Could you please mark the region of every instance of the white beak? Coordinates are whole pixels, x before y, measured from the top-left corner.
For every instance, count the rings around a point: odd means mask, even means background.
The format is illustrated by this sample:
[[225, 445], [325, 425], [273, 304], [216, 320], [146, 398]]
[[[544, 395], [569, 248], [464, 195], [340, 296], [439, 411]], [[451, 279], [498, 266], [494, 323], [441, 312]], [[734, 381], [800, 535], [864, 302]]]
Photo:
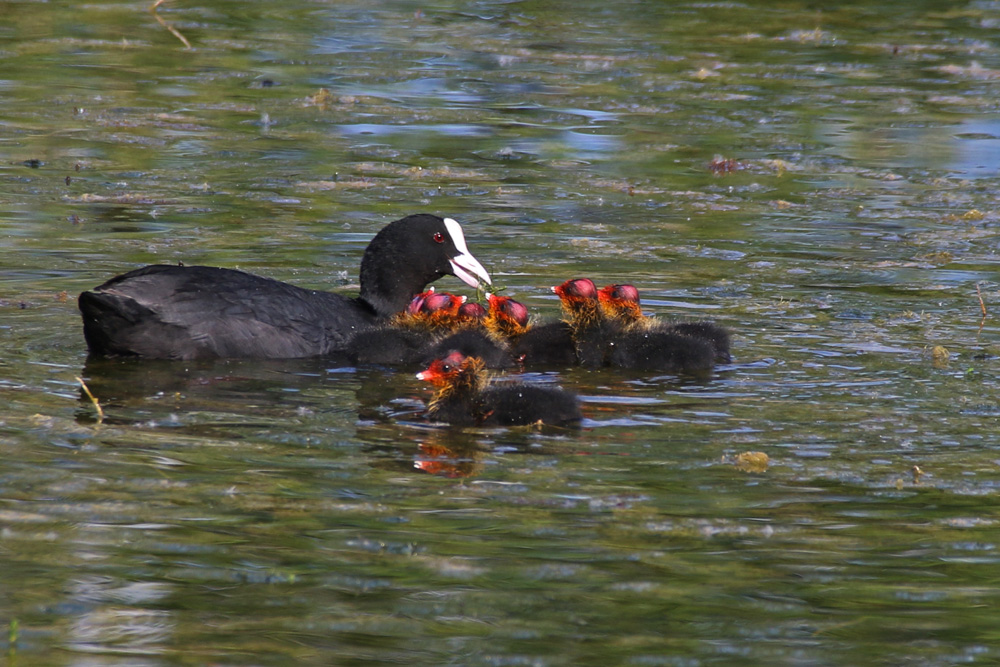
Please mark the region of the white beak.
[[461, 227], [458, 222], [450, 218], [444, 218], [445, 226], [459, 254], [449, 260], [450, 265], [456, 276], [471, 287], [477, 287], [482, 282], [492, 286], [491, 277], [482, 265], [468, 250]]

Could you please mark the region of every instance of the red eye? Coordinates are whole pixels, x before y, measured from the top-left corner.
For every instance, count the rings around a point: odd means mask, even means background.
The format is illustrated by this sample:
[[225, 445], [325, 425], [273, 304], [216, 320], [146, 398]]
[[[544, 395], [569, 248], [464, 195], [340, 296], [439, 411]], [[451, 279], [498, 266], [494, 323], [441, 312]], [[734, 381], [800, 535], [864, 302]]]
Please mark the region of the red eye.
[[437, 243], [443, 243], [445, 239], [445, 237], [443, 233], [439, 232], [435, 232], [433, 236], [433, 240]]

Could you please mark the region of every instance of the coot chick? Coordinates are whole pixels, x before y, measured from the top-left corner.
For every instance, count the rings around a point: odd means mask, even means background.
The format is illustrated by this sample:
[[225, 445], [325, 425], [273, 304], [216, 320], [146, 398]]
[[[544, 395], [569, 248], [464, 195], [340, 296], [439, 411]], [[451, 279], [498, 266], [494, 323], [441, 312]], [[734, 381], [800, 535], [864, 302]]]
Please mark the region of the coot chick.
[[641, 310], [638, 290], [633, 285], [623, 284], [610, 284], [598, 291], [598, 297], [605, 314], [620, 321], [631, 328], [670, 330], [680, 334], [708, 340], [713, 346], [715, 361], [721, 363], [727, 363], [731, 361], [729, 334], [725, 329], [710, 321], [663, 323], [653, 318], [646, 317]]
[[597, 297], [602, 308], [608, 317], [617, 318], [628, 324], [638, 323], [644, 321], [646, 317], [641, 310], [639, 293], [637, 288], [629, 284], [610, 284], [598, 290]]
[[489, 307], [487, 316], [483, 321], [485, 328], [500, 341], [513, 342], [528, 330], [529, 313], [525, 306], [510, 297], [500, 296], [489, 294], [488, 299]]
[[593, 281], [587, 278], [578, 278], [568, 280], [561, 284], [552, 288], [559, 298], [569, 327], [578, 362], [583, 366], [596, 367], [607, 365], [608, 361], [607, 357], [610, 342], [620, 335], [622, 327], [616, 320], [606, 316], [599, 302], [597, 289]]
[[92, 354], [174, 359], [227, 358], [285, 358], [315, 356], [342, 351], [351, 336], [405, 309], [410, 300], [428, 284], [449, 273], [471, 286], [491, 280], [486, 270], [468, 250], [461, 227], [455, 220], [420, 213], [392, 222], [375, 235], [363, 254], [360, 272], [360, 295], [354, 299], [330, 292], [310, 290], [236, 270], [211, 267], [153, 265], [126, 273], [80, 295], [79, 302], [87, 343]]
[[601, 289], [597, 295], [604, 316], [618, 326], [618, 331], [607, 340], [606, 361], [609, 365], [618, 367], [669, 372], [701, 372], [712, 368], [716, 354], [712, 340], [687, 333], [643, 315], [640, 308], [638, 291], [633, 285], [610, 285]]
[[375, 364], [398, 365], [414, 363], [424, 356], [423, 350], [434, 341], [437, 334], [441, 331], [450, 329], [466, 297], [429, 290], [414, 297], [405, 312], [395, 315], [385, 324], [356, 333], [345, 345], [344, 354], [354, 364]]
[[466, 323], [473, 323], [482, 321], [487, 317], [488, 313], [487, 309], [479, 303], [473, 302], [466, 302], [459, 308], [458, 315], [459, 322]]
[[[452, 351], [457, 351], [468, 357], [480, 358], [488, 368], [495, 369], [509, 368], [514, 365], [516, 357], [511, 354], [509, 342], [527, 328], [528, 312], [524, 306], [509, 297], [499, 297], [491, 294], [488, 298], [489, 310], [477, 304], [462, 304], [457, 318], [458, 330], [436, 341], [423, 351], [424, 366]], [[479, 306], [474, 308], [465, 306]]]
[[542, 423], [553, 425], [567, 425], [579, 422], [583, 418], [575, 394], [558, 388], [519, 383], [490, 384], [483, 361], [454, 351], [444, 357], [433, 361], [425, 371], [417, 374], [418, 378], [432, 383], [438, 389], [428, 407], [427, 415], [431, 420], [463, 425], [508, 426]]
[[668, 328], [644, 330], [640, 329], [626, 330], [613, 340], [609, 341], [606, 358], [607, 365], [623, 368], [666, 372], [671, 373], [701, 373], [709, 370], [714, 366], [715, 350], [710, 340], [684, 334]]
[[[510, 300], [506, 302], [498, 301], [497, 305], [498, 321], [492, 328], [494, 334], [506, 338], [509, 342], [513, 356], [526, 366], [551, 365], [573, 365], [577, 363], [577, 355], [572, 331], [568, 323], [562, 321], [528, 325], [528, 310], [520, 303]], [[504, 322], [500, 319], [503, 313], [507, 313], [512, 322]]]
[[670, 327], [642, 326], [627, 320], [626, 315], [610, 316], [600, 302], [598, 290], [590, 279], [579, 278], [566, 281], [553, 289], [560, 298], [569, 324], [580, 363], [588, 367], [609, 366], [676, 373], [689, 373], [706, 371], [714, 366], [714, 349], [710, 341], [673, 331]]
[[432, 288], [414, 297], [404, 313], [398, 314], [391, 319], [391, 323], [397, 326], [403, 326], [432, 332], [453, 330], [459, 324], [459, 312], [466, 301], [466, 296], [437, 292]]
[[511, 353], [526, 366], [541, 366], [552, 365], [565, 366], [577, 364], [578, 360], [572, 329], [568, 323], [563, 321], [558, 321], [537, 325], [531, 327], [515, 341], [511, 347]]

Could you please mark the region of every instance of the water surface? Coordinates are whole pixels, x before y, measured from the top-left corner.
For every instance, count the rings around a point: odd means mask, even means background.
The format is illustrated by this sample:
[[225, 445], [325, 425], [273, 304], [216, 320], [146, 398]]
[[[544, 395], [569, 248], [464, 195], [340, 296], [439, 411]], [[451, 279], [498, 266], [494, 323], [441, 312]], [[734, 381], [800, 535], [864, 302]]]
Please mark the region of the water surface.
[[[25, 665], [139, 665], [442, 664], [471, 665], [988, 664], [997, 661], [1000, 455], [997, 344], [997, 142], [1000, 135], [1000, 5], [990, 2], [841, 3], [836, 9], [795, 2], [651, 3], [329, 3], [164, 3], [154, 17], [145, 3], [0, 3], [0, 444], [0, 619], [7, 662]], [[735, 362], [700, 380], [631, 372], [556, 369], [527, 376], [579, 390], [587, 418], [581, 430], [463, 430], [430, 425], [420, 417], [428, 392], [409, 369], [347, 368], [321, 361], [177, 363], [88, 360], [74, 297], [117, 273], [151, 262], [233, 266], [310, 287], [352, 292], [366, 242], [388, 221], [422, 210], [460, 219], [472, 249], [504, 287], [542, 319], [559, 316], [550, 286], [578, 275], [639, 285], [647, 312], [665, 318], [712, 318], [733, 330]], [[738, 465], [747, 451], [769, 455], [765, 471]], [[75, 378], [83, 377], [104, 406], [102, 422]]]

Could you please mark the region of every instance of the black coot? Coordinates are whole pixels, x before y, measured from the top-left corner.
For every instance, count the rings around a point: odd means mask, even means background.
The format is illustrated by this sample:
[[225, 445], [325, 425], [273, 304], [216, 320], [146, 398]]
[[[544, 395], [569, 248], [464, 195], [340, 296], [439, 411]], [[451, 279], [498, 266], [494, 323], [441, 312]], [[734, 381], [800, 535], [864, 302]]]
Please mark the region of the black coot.
[[674, 333], [708, 341], [712, 345], [715, 359], [719, 363], [729, 363], [731, 359], [729, 333], [722, 327], [711, 321], [678, 322], [664, 323], [654, 318], [647, 317], [641, 312], [639, 292], [632, 284], [611, 284], [598, 291], [598, 298], [607, 317], [620, 321], [628, 330], [663, 331], [670, 331]]
[[573, 393], [557, 388], [521, 383], [490, 383], [482, 360], [453, 351], [444, 357], [433, 361], [425, 371], [417, 374], [418, 378], [432, 383], [438, 389], [428, 407], [427, 414], [431, 420], [463, 425], [506, 426], [535, 424], [566, 425], [578, 423], [582, 418], [577, 398]]
[[433, 288], [414, 297], [405, 311], [392, 317], [386, 322], [375, 327], [358, 332], [345, 344], [344, 355], [354, 364], [402, 365], [415, 362], [423, 357], [422, 350], [429, 345], [443, 332], [451, 330], [458, 319], [458, 312], [465, 301], [465, 297], [446, 293], [434, 292]]
[[514, 358], [519, 360], [525, 366], [554, 365], [566, 366], [577, 363], [577, 354], [571, 328], [567, 322], [530, 323], [527, 309], [524, 305], [505, 297], [491, 296], [491, 318], [487, 320], [487, 327], [492, 335], [506, 341]]
[[573, 338], [580, 363], [588, 367], [606, 366], [676, 373], [697, 373], [709, 370], [714, 366], [715, 350], [711, 340], [690, 335], [653, 320], [636, 319], [643, 318], [638, 308], [638, 291], [630, 286], [631, 290], [621, 290], [617, 296], [624, 302], [619, 304], [601, 303], [600, 295], [591, 279], [579, 278], [566, 281], [553, 289], [561, 300]]
[[426, 365], [452, 351], [459, 351], [463, 356], [480, 358], [489, 369], [504, 369], [514, 365], [517, 358], [510, 353], [510, 342], [526, 328], [528, 317], [527, 309], [521, 304], [508, 297], [501, 297], [490, 294], [488, 298], [489, 308], [475, 307], [479, 304], [464, 304], [459, 310], [458, 327], [455, 332], [437, 341], [423, 351], [422, 362]]
[[605, 316], [598, 299], [598, 291], [593, 281], [587, 278], [578, 278], [568, 280], [552, 289], [560, 299], [575, 347], [578, 362], [585, 367], [600, 367], [608, 364], [607, 355], [610, 343], [620, 334], [622, 327], [613, 319]]
[[356, 332], [369, 328], [404, 310], [413, 297], [444, 274], [454, 275], [471, 286], [490, 281], [488, 273], [467, 248], [461, 227], [456, 221], [422, 213], [391, 222], [376, 235], [365, 250], [360, 269], [360, 296], [352, 298], [328, 292], [310, 290], [235, 270], [210, 267], [153, 265], [126, 273], [80, 295], [79, 306], [83, 316], [85, 338], [92, 354], [174, 359], [227, 358], [285, 358], [314, 356], [339, 352]]
[[514, 342], [511, 349], [514, 357], [520, 359], [526, 367], [535, 366], [562, 366], [573, 365], [578, 362], [575, 344], [571, 327], [567, 322], [549, 322], [531, 327]]

